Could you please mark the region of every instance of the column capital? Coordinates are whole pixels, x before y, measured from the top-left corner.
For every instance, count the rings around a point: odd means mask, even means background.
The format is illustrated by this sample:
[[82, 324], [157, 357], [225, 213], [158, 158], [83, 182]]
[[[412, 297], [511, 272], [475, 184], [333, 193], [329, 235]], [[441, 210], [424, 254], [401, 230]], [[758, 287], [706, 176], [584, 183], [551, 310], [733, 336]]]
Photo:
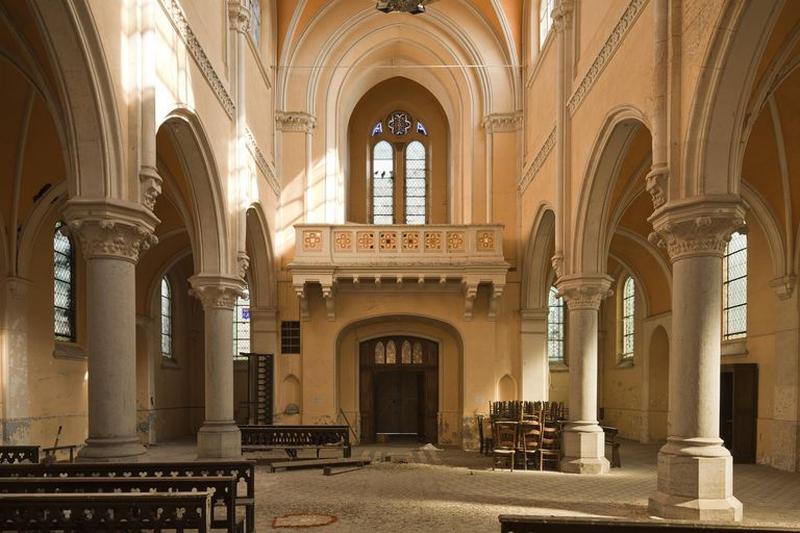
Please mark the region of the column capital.
[[300, 132], [311, 133], [316, 125], [316, 117], [308, 113], [297, 111], [292, 112], [284, 111], [277, 111], [275, 114], [275, 120], [278, 129], [285, 132]]
[[233, 276], [221, 274], [201, 274], [193, 275], [189, 280], [191, 287], [190, 294], [196, 297], [200, 300], [204, 310], [215, 309], [233, 309], [235, 305], [237, 298], [243, 294], [245, 285], [244, 281], [240, 278]]
[[141, 253], [157, 243], [158, 239], [154, 234], [154, 229], [160, 221], [149, 209], [142, 205], [114, 200], [86, 200], [77, 198], [69, 201], [64, 211], [67, 232], [79, 240], [82, 253], [88, 259], [103, 257], [122, 259], [136, 264]]
[[574, 0], [556, 0], [556, 4], [553, 9], [552, 16], [553, 22], [553, 26], [556, 32], [560, 32], [572, 25], [572, 20], [574, 9]]
[[251, 28], [251, 16], [248, 4], [248, 0], [228, 0], [228, 8], [229, 28], [243, 34], [247, 34]]
[[745, 226], [745, 209], [738, 196], [728, 195], [719, 197], [711, 197], [701, 200], [671, 202], [656, 211], [649, 219], [654, 230], [647, 239], [655, 245], [666, 248], [672, 262], [689, 257], [698, 256], [722, 256], [731, 234]]
[[567, 305], [569, 310], [598, 310], [603, 299], [612, 295], [613, 291], [611, 290], [612, 278], [604, 274], [575, 274], [560, 277], [556, 283], [559, 295], [563, 297]]

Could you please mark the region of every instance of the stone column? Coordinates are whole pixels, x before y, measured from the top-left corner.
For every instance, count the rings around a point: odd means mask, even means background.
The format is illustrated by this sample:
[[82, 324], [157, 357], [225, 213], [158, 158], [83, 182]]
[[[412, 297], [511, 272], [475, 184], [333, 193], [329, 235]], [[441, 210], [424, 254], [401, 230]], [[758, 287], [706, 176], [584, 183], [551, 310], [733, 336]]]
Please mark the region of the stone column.
[[233, 311], [236, 300], [243, 292], [244, 284], [241, 278], [224, 275], [199, 274], [191, 277], [192, 293], [201, 300], [204, 311], [205, 367], [205, 420], [198, 433], [197, 445], [199, 458], [227, 458], [241, 456], [240, 432], [234, 418], [233, 337]]
[[561, 465], [562, 471], [581, 474], [603, 474], [609, 471], [609, 462], [605, 457], [604, 434], [597, 421], [598, 375], [598, 315], [601, 301], [610, 295], [611, 278], [603, 274], [561, 276], [557, 282], [557, 288], [568, 306], [568, 335], [567, 344], [570, 381], [569, 411], [570, 419], [563, 433], [563, 457]]
[[547, 401], [549, 397], [549, 366], [547, 350], [547, 323], [548, 309], [521, 309], [522, 399], [533, 401]]
[[28, 297], [30, 281], [16, 277], [8, 277], [4, 284], [4, 316], [0, 316], [0, 339], [2, 343], [0, 347], [2, 382], [2, 444], [7, 445], [18, 445], [29, 444], [28, 379], [29, 379], [28, 364]]
[[92, 461], [128, 460], [145, 452], [137, 433], [135, 267], [141, 252], [157, 241], [152, 232], [158, 221], [151, 212], [136, 204], [106, 203], [71, 200], [64, 212], [69, 232], [78, 238], [81, 250], [87, 262], [87, 289], [88, 409], [89, 436], [78, 455], [79, 460]]
[[742, 520], [742, 505], [732, 494], [732, 458], [719, 436], [722, 256], [731, 232], [744, 225], [744, 210], [736, 200], [725, 197], [723, 201], [713, 201], [666, 205], [651, 217], [654, 229], [651, 240], [667, 248], [673, 267], [672, 320], [672, 340], [669, 371], [670, 433], [667, 443], [659, 450], [657, 491], [649, 500], [650, 513], [669, 518], [709, 520]]
[[798, 313], [798, 294], [794, 287], [796, 281], [794, 276], [785, 276], [770, 283], [778, 297], [775, 303], [775, 383], [773, 406], [772, 439], [772, 457], [770, 463], [773, 467], [791, 472], [800, 471], [800, 337], [798, 336], [800, 321]]

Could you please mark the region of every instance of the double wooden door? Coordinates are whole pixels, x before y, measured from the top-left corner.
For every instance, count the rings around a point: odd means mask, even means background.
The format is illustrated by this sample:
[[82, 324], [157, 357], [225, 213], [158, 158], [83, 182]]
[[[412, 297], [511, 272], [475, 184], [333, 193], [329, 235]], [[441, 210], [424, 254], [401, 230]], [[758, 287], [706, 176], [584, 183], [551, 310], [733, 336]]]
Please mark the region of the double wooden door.
[[437, 443], [438, 415], [438, 344], [426, 339], [410, 336], [385, 336], [360, 343], [360, 389], [361, 437], [364, 442], [375, 442], [377, 435], [385, 435], [390, 438], [401, 436], [413, 438], [427, 442]]

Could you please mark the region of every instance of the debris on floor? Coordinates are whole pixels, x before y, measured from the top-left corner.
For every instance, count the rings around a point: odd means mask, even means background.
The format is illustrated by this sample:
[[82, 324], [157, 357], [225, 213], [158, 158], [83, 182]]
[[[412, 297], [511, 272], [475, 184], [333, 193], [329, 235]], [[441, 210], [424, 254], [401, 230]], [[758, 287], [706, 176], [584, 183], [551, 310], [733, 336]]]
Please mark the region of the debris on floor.
[[442, 449], [438, 448], [433, 444], [429, 443], [422, 446], [418, 449], [425, 451], [442, 451]]

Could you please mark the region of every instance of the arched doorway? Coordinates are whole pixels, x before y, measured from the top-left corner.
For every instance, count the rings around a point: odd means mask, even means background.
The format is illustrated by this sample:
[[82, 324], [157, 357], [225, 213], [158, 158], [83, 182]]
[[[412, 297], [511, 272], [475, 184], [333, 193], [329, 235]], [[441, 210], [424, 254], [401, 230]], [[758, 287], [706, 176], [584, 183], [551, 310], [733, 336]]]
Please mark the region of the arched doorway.
[[362, 438], [365, 442], [407, 440], [437, 443], [438, 439], [437, 417], [438, 403], [438, 372], [439, 346], [437, 342], [419, 337], [394, 335], [375, 338], [360, 342], [359, 349], [360, 399]]

